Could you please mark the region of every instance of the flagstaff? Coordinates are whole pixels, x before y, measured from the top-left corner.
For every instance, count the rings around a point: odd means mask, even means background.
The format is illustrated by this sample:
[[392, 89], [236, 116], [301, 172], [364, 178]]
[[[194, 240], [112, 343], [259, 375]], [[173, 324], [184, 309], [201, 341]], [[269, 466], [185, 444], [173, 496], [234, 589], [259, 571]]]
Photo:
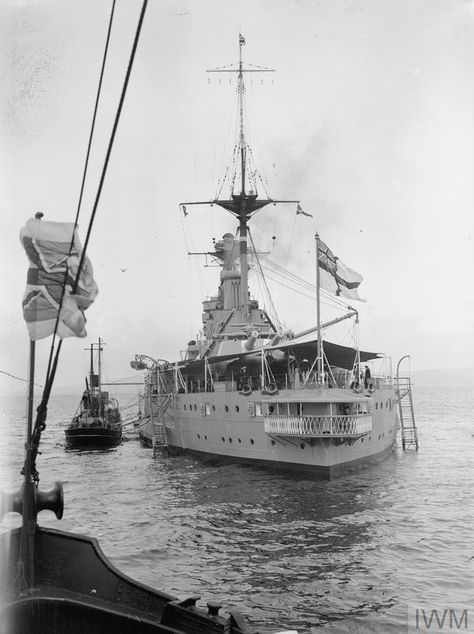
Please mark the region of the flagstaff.
[[316, 252], [316, 295], [317, 331], [317, 351], [316, 374], [316, 385], [324, 382], [322, 358], [321, 326], [320, 303], [320, 277], [319, 254], [319, 246], [320, 242], [318, 233], [315, 234]]

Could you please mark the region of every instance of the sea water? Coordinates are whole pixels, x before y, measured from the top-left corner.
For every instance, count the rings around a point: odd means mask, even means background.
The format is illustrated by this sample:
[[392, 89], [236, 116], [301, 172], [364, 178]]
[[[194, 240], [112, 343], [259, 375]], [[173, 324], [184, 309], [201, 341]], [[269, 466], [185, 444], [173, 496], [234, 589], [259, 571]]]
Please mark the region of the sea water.
[[[208, 600], [220, 600], [225, 609], [237, 608], [261, 631], [290, 627], [302, 632], [418, 632], [414, 614], [428, 618], [447, 609], [459, 619], [464, 614], [469, 632], [474, 622], [473, 588], [474, 584], [473, 501], [474, 389], [470, 386], [414, 386], [414, 400], [421, 450], [403, 452], [400, 448], [380, 464], [357, 474], [323, 483], [301, 475], [278, 474], [261, 468], [204, 463], [192, 457], [165, 458], [131, 440], [111, 450], [73, 451], [64, 449], [64, 429], [77, 407], [77, 396], [53, 396], [37, 462], [42, 490], [52, 488], [56, 479], [64, 482], [65, 512], [60, 523], [49, 510], [39, 515], [41, 525], [96, 537], [107, 556], [125, 574], [180, 598], [199, 593], [203, 608]], [[3, 397], [0, 408], [2, 441], [0, 450], [2, 490], [16, 490], [21, 481], [25, 424], [25, 397]], [[2, 520], [2, 529], [18, 524], [19, 517], [11, 514]]]

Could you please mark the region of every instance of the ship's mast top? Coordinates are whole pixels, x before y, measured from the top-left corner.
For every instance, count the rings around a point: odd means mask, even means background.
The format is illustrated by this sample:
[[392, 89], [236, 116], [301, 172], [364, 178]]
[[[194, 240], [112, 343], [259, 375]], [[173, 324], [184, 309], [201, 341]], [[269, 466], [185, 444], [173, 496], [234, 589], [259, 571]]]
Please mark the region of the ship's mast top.
[[[247, 182], [246, 183], [247, 169], [247, 144], [245, 134], [245, 127], [244, 120], [245, 118], [244, 97], [246, 90], [244, 78], [246, 73], [274, 73], [274, 69], [248, 64], [244, 68], [243, 57], [243, 47], [246, 43], [245, 39], [242, 34], [239, 34], [239, 60], [237, 64], [233, 64], [208, 70], [208, 73], [237, 73], [237, 84], [239, 119], [239, 134], [235, 150], [239, 153], [241, 177], [240, 191], [237, 195], [240, 199], [240, 204], [246, 196]], [[245, 209], [248, 215], [260, 208], [255, 209], [251, 206], [245, 205]], [[240, 215], [241, 203], [236, 211], [234, 215]], [[253, 195], [252, 190], [248, 194]], [[236, 194], [232, 192], [234, 198]]]
[[[296, 203], [300, 201], [275, 200], [270, 198], [259, 198], [257, 193], [250, 189], [247, 194], [246, 189], [247, 142], [245, 137], [244, 120], [244, 102], [245, 86], [244, 77], [245, 73], [275, 72], [274, 69], [248, 64], [244, 65], [242, 58], [242, 49], [246, 42], [243, 36], [239, 33], [239, 63], [208, 70], [207, 73], [237, 73], [238, 84], [239, 122], [239, 136], [236, 150], [240, 156], [241, 183], [239, 194], [232, 191], [229, 199], [222, 199], [219, 195], [214, 200], [206, 201], [198, 201], [182, 203], [183, 206], [192, 205], [215, 204], [225, 209], [236, 217], [239, 221], [240, 265], [240, 302], [243, 319], [249, 319], [247, 241], [247, 223], [254, 213], [270, 203], [289, 202]], [[234, 171], [234, 179], [237, 175]]]
[[239, 137], [241, 157], [241, 196], [245, 196], [245, 176], [246, 154], [246, 149], [244, 129], [244, 120], [243, 97], [245, 88], [244, 79], [242, 57], [242, 48], [245, 44], [245, 38], [239, 33], [239, 66], [238, 85], [239, 105], [240, 127], [240, 133]]

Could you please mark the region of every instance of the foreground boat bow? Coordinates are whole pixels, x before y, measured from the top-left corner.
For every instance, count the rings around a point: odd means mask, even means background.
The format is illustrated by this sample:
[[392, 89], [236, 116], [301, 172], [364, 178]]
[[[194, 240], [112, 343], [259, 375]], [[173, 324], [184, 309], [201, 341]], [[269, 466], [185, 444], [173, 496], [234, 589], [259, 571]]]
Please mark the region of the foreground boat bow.
[[[41, 527], [35, 523], [29, 535], [28, 525], [3, 533], [0, 537], [2, 564], [0, 571], [0, 633], [5, 634], [62, 634], [91, 634], [108, 632], [134, 634], [162, 633], [187, 634], [218, 634], [222, 633], [249, 634], [255, 631], [248, 626], [240, 613], [233, 611], [225, 616], [219, 614], [220, 604], [208, 601], [207, 610], [197, 607], [199, 596], [193, 596], [181, 601], [163, 592], [155, 590], [124, 575], [107, 560], [95, 539], [89, 537]], [[19, 497], [15, 494], [13, 502], [7, 503], [7, 511], [18, 507]], [[58, 510], [62, 503], [57, 492], [56, 502], [48, 508]], [[29, 542], [26, 551], [31, 555], [25, 558], [25, 538]]]

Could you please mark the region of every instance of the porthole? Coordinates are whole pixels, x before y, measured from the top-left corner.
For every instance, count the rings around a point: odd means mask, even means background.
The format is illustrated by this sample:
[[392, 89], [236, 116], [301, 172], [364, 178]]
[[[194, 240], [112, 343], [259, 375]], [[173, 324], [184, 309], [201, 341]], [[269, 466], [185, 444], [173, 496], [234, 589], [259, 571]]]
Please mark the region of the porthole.
[[229, 408], [227, 404], [225, 407], [225, 412], [229, 412]]
[[215, 405], [212, 405], [212, 411], [214, 412], [216, 408], [215, 409]]
[[232, 443], [232, 438], [229, 438], [229, 443]]
[[238, 441], [241, 445], [241, 441], [242, 442], [240, 438], [239, 437]]
[[361, 440], [361, 443], [365, 442], [364, 441], [363, 437]]
[[224, 437], [220, 437], [222, 438], [222, 442], [225, 442], [225, 438]]
[[239, 412], [239, 407], [237, 404], [235, 407], [235, 411], [238, 412]]
[[194, 409], [196, 412], [197, 408], [197, 406], [195, 403], [194, 405]]
[[253, 445], [254, 445], [254, 440], [252, 439], [250, 439], [250, 444]]
[[197, 434], [198, 439], [200, 439], [200, 434]]
[[205, 434], [204, 439], [207, 440], [207, 435], [206, 436]]
[[301, 442], [300, 447], [302, 450], [305, 448], [305, 444], [303, 443], [302, 444]]
[[186, 410], [187, 407], [185, 403], [183, 406], [184, 411], [185, 410]]
[[375, 406], [376, 411], [378, 408], [378, 404], [376, 401]]
[[271, 442], [271, 443], [273, 447], [276, 443], [276, 441], [272, 439]]
[[380, 404], [381, 409], [383, 409], [383, 407], [384, 403], [382, 401]]

